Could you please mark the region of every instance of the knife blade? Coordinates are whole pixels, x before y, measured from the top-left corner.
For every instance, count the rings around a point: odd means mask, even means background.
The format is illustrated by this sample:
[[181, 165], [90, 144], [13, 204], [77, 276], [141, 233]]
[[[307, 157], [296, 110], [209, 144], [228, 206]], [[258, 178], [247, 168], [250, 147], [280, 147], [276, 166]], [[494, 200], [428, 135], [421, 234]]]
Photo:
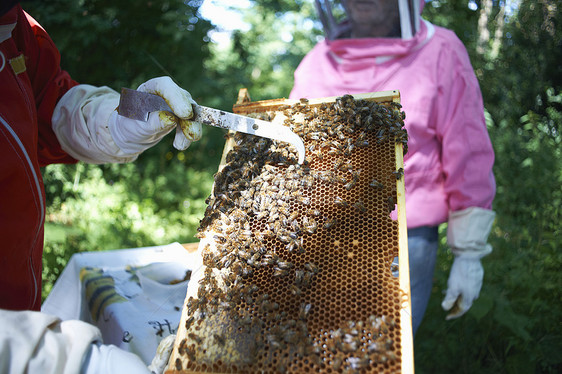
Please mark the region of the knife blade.
[[[195, 104], [192, 104], [193, 112], [193, 116], [190, 120], [212, 126], [241, 132], [271, 139], [290, 143], [297, 149], [298, 155], [298, 163], [303, 164], [305, 156], [305, 148], [302, 139], [288, 127], [281, 124], [252, 118], [231, 113]], [[147, 121], [149, 113], [162, 110], [172, 112], [172, 110], [163, 98], [157, 95], [125, 88], [122, 88], [118, 110], [118, 114], [136, 120]]]

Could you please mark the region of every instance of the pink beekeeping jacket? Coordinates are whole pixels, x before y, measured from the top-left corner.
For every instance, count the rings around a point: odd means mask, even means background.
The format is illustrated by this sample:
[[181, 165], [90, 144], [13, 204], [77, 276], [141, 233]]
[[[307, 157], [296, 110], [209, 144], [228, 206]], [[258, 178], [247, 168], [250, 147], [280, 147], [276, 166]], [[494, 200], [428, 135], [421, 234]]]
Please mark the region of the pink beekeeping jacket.
[[413, 39], [405, 40], [390, 38], [341, 39], [319, 42], [304, 58], [295, 72], [295, 82], [290, 98], [317, 98], [389, 90], [400, 90], [402, 107], [406, 114], [405, 125], [409, 135], [408, 152], [405, 156], [406, 211], [409, 228], [437, 225], [446, 221], [450, 211], [456, 211], [475, 206], [490, 210], [495, 193], [495, 181], [492, 171], [494, 154], [485, 123], [482, 95], [465, 47], [452, 31], [422, 21], [420, 30]]

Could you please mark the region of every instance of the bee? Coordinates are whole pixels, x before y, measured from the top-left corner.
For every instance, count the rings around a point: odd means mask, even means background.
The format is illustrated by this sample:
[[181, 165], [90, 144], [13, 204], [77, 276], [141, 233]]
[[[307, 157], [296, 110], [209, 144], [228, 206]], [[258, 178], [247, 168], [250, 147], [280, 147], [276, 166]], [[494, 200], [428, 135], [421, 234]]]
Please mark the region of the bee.
[[292, 240], [291, 239], [288, 234], [288, 231], [284, 230], [282, 231], [278, 231], [276, 236], [278, 240], [279, 240], [283, 243], [288, 243]]
[[308, 215], [317, 217], [321, 215], [321, 214], [320, 210], [316, 209], [309, 209], [307, 213]]
[[342, 155], [342, 151], [338, 148], [331, 147], [328, 151], [327, 154], [333, 156], [337, 156]]
[[353, 204], [355, 205], [353, 205], [356, 210], [363, 213], [367, 211], [367, 209], [364, 204], [362, 200], [360, 198], [358, 201]]
[[[387, 350], [391, 350], [393, 343], [392, 339], [390, 338], [386, 338], [384, 341], [385, 349]], [[384, 333], [388, 333], [388, 329], [387, 331]]]
[[188, 357], [190, 361], [194, 361], [196, 360], [195, 351], [195, 347], [188, 347], [190, 346], [186, 347], [184, 351], [185, 353]]
[[345, 189], [349, 191], [350, 190], [356, 185], [357, 181], [357, 179], [356, 181], [355, 179], [351, 181], [344, 185]]
[[[326, 341], [326, 349], [332, 352], [332, 353], [336, 353], [338, 349], [335, 341], [331, 339], [330, 339]], [[341, 366], [341, 361], [340, 364]]]
[[299, 233], [301, 232], [301, 228], [299, 223], [297, 219], [293, 219], [295, 220], [290, 221], [290, 227], [295, 233]]
[[367, 347], [367, 351], [370, 353], [375, 353], [382, 352], [382, 348], [379, 342], [371, 342]]
[[193, 333], [189, 333], [188, 336], [191, 340], [195, 341], [197, 344], [201, 344], [202, 340], [202, 338], [197, 335]]
[[319, 272], [319, 270], [318, 266], [312, 263], [306, 263], [305, 265], [305, 269], [314, 274], [315, 274]]
[[361, 358], [357, 357], [349, 357], [347, 360], [349, 363], [352, 369], [357, 370], [366, 369], [370, 364], [370, 360], [368, 356], [365, 356]]
[[376, 180], [377, 179], [373, 179], [369, 184], [369, 186], [380, 190], [384, 189], [384, 185]]
[[291, 345], [293, 345], [297, 344], [300, 340], [300, 336], [296, 331], [292, 330], [286, 330], [283, 335], [283, 338], [285, 342]]
[[299, 310], [299, 318], [304, 321], [307, 319], [310, 312], [312, 308], [312, 304], [308, 304], [302, 303]]
[[348, 145], [345, 150], [344, 153], [345, 156], [350, 156], [354, 150], [355, 148], [355, 144], [352, 143]]
[[293, 264], [289, 262], [282, 261], [278, 261], [280, 262], [277, 262], [277, 265], [280, 269], [287, 270], [293, 267]]
[[185, 354], [186, 344], [187, 340], [184, 338], [180, 343], [178, 348], [178, 352], [180, 355], [184, 355]]
[[243, 299], [246, 304], [251, 305], [255, 302], [254, 301], [253, 299], [249, 294], [248, 296], [247, 294], [243, 296]]
[[298, 240], [291, 240], [285, 247], [288, 252], [292, 252], [300, 248], [302, 248]]
[[358, 345], [356, 341], [354, 340], [350, 341], [344, 341], [341, 345], [341, 350], [345, 353], [349, 353], [357, 351]]
[[279, 305], [277, 303], [271, 302], [267, 300], [265, 300], [261, 303], [260, 308], [262, 312], [271, 312], [279, 309]]
[[315, 232], [318, 226], [318, 223], [313, 218], [309, 218], [306, 216], [304, 216], [302, 220], [303, 227], [305, 232], [306, 232], [310, 234], [316, 233]]
[[279, 208], [278, 209], [281, 214], [285, 216], [289, 216], [290, 214], [290, 212], [288, 208], [285, 204], [282, 204], [278, 202], [279, 206]]
[[334, 163], [334, 169], [336, 169], [336, 170], [340, 168], [343, 164], [344, 163], [343, 159], [339, 158], [341, 159], [337, 159]]
[[404, 173], [404, 172], [403, 168], [400, 168], [396, 171], [392, 173], [395, 175], [395, 176], [397, 180], [401, 179], [403, 177]]
[[310, 198], [308, 197], [303, 197], [302, 195], [298, 195], [297, 197], [297, 201], [302, 204], [305, 205], [310, 205]]
[[175, 366], [177, 371], [181, 371], [182, 369], [182, 361], [178, 358], [176, 358], [175, 362]]
[[296, 285], [295, 284], [291, 284], [289, 287], [289, 289], [292, 295], [296, 296], [300, 296], [302, 293], [301, 289]]
[[276, 237], [275, 236], [274, 232], [268, 229], [266, 229], [261, 233], [264, 239], [270, 239], [274, 237]]
[[387, 200], [387, 204], [389, 212], [391, 212], [395, 209], [395, 205], [396, 203], [393, 197], [389, 197]]
[[186, 330], [190, 330], [189, 329], [193, 323], [194, 320], [194, 316], [189, 317], [186, 321], [185, 326]]
[[336, 175], [335, 178], [336, 181], [341, 184], [345, 184], [349, 182], [347, 180], [344, 176], [338, 175]]
[[333, 203], [337, 206], [342, 207], [347, 207], [350, 205], [340, 197], [338, 196], [337, 195], [334, 199]]
[[304, 275], [305, 274], [304, 270], [298, 269], [296, 270], [295, 271], [295, 283], [296, 285], [300, 285], [303, 283]]
[[337, 222], [337, 220], [335, 219], [327, 219], [323, 226], [326, 229], [330, 229], [335, 226], [335, 225]]
[[[338, 371], [339, 371], [342, 365], [343, 361], [343, 359], [339, 356], [335, 356], [332, 362], [332, 369], [337, 372]], [[334, 350], [333, 352], [335, 352]]]
[[394, 352], [388, 352], [387, 351], [386, 356], [389, 359], [387, 360], [394, 361], [398, 361], [399, 358], [398, 357]]
[[225, 340], [223, 336], [215, 333], [214, 335], [213, 333], [213, 337], [217, 343], [219, 345], [223, 346], [225, 344]]
[[239, 251], [238, 249], [238, 257], [242, 260], [246, 261], [250, 259], [252, 255], [252, 254], [240, 249]]
[[276, 267], [274, 268], [273, 277], [280, 278], [284, 277], [288, 274], [288, 270], [277, 268], [279, 267]]

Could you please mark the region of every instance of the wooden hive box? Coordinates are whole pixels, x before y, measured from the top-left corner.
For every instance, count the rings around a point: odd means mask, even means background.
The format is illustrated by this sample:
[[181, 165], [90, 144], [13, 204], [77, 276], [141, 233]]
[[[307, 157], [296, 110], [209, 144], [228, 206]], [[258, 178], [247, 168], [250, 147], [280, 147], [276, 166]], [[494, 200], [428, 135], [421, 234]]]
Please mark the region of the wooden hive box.
[[[296, 150], [285, 143], [238, 133], [230, 135], [199, 232], [200, 267], [192, 274], [174, 347], [166, 373], [238, 373], [243, 372], [298, 373], [414, 373], [403, 168], [403, 148], [407, 146], [398, 90], [311, 100], [274, 100], [251, 102], [246, 90], [241, 90], [234, 112], [286, 124], [304, 140], [307, 157], [303, 165], [296, 164]], [[397, 255], [399, 272], [390, 265]]]

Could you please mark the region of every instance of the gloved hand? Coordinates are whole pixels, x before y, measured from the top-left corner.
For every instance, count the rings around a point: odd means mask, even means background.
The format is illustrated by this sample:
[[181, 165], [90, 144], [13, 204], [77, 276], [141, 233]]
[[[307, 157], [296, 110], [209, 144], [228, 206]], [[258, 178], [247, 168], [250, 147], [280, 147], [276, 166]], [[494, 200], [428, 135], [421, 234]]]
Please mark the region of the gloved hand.
[[163, 339], [162, 339], [157, 348], [155, 356], [152, 361], [148, 368], [152, 374], [162, 374], [168, 363], [173, 347], [176, 336], [174, 333], [173, 335], [169, 335]]
[[148, 121], [139, 121], [119, 116], [116, 109], [119, 103], [119, 94], [108, 87], [96, 87], [84, 84], [73, 87], [58, 102], [52, 117], [52, 127], [63, 149], [76, 159], [90, 163], [120, 163], [133, 161], [144, 151], [154, 145], [176, 127], [174, 147], [182, 151], [201, 137], [201, 124], [187, 120], [192, 116], [192, 99], [189, 93], [175, 84], [169, 77], [158, 77], [150, 80], [140, 85], [138, 90], [159, 95], [167, 101], [174, 114], [165, 111], [150, 113]]
[[448, 222], [447, 241], [452, 251], [455, 255], [455, 259], [451, 268], [446, 295], [441, 305], [445, 311], [449, 311], [446, 320], [460, 317], [470, 309], [474, 300], [478, 298], [482, 283], [484, 272], [480, 259], [491, 252], [493, 248], [486, 242], [495, 217], [495, 212], [482, 208], [473, 207], [450, 213]]
[[200, 123], [189, 121], [193, 114], [191, 104], [195, 104], [189, 92], [179, 87], [168, 77], [152, 78], [138, 87], [138, 91], [155, 94], [164, 98], [174, 113], [162, 111], [150, 113], [148, 121], [144, 122], [130, 119], [119, 115], [114, 111], [109, 120], [109, 127], [114, 141], [121, 150], [130, 153], [140, 153], [158, 142], [175, 127], [176, 133], [173, 145], [177, 150], [186, 150], [192, 142], [200, 139], [202, 130]]

